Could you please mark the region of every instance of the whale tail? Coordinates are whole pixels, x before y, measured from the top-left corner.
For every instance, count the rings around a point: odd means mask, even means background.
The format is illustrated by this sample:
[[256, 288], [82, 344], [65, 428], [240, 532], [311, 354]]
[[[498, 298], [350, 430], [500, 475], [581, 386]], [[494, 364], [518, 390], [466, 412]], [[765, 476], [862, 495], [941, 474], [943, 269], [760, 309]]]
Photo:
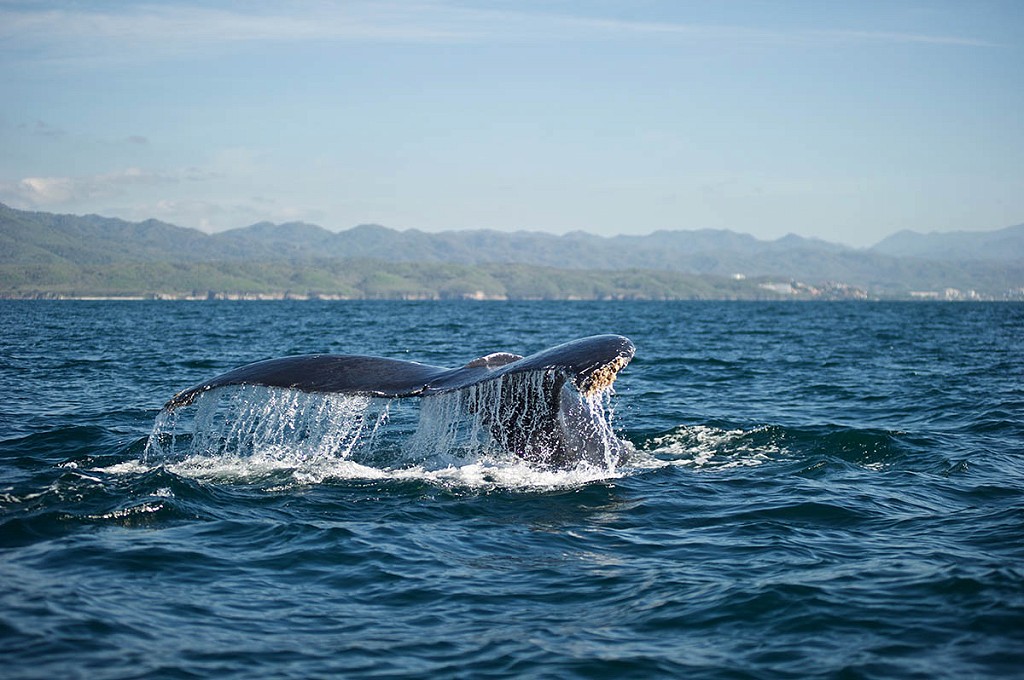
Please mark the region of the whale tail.
[[168, 412], [191, 404], [199, 395], [223, 387], [245, 385], [273, 387], [313, 393], [342, 394], [386, 398], [419, 397], [445, 401], [478, 419], [489, 431], [493, 443], [529, 461], [561, 467], [583, 459], [600, 464], [608, 455], [601, 443], [609, 439], [602, 419], [594, 417], [595, 401], [612, 386], [619, 371], [627, 365], [636, 351], [630, 339], [617, 335], [598, 335], [571, 341], [525, 357], [509, 353], [496, 353], [477, 358], [458, 368], [450, 369], [407, 361], [368, 356], [323, 354], [286, 357], [253, 363], [228, 372], [180, 392], [164, 405]]

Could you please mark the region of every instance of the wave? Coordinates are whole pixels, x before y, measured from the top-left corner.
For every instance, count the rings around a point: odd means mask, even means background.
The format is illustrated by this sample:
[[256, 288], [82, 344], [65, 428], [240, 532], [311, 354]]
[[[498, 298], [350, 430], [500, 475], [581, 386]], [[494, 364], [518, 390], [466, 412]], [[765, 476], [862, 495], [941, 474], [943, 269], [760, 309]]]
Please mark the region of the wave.
[[689, 466], [702, 469], [723, 469], [761, 465], [787, 452], [780, 442], [780, 428], [765, 426], [751, 430], [719, 428], [707, 425], [680, 425], [666, 432], [661, 433], [647, 439], [637, 448], [648, 456], [648, 463], [655, 467], [664, 465]]
[[637, 460], [644, 460], [651, 467], [677, 466], [707, 471], [754, 467], [771, 463], [783, 465], [787, 472], [808, 475], [823, 474], [828, 470], [846, 469], [871, 472], [881, 472], [893, 469], [911, 469], [931, 473], [954, 474], [965, 468], [964, 460], [938, 458], [927, 453], [938, 445], [934, 438], [903, 431], [833, 425], [802, 426], [762, 425], [751, 427], [722, 427], [706, 424], [682, 424], [668, 430], [648, 436], [636, 443]]

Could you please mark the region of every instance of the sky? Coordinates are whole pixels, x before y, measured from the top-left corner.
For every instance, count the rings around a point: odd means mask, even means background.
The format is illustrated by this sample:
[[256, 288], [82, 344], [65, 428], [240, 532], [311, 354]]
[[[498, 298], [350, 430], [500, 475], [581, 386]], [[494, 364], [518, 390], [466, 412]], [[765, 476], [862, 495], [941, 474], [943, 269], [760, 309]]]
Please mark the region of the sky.
[[0, 1], [0, 202], [21, 209], [163, 221], [213, 232], [261, 222], [307, 221], [336, 231], [365, 223], [428, 231], [474, 229], [640, 234], [667, 229], [727, 229], [773, 240], [790, 233], [864, 248], [897, 231], [991, 230], [1024, 222], [1024, 3], [1017, 0], [702, 1], [671, 0], [197, 1]]

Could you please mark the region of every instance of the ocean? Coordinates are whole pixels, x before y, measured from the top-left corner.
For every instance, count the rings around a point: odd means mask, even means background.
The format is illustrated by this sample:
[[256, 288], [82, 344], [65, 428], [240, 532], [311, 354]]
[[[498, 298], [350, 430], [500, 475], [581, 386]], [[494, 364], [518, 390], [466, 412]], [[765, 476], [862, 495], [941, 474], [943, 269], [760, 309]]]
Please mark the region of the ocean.
[[[384, 677], [549, 678], [944, 678], [1024, 676], [1024, 307], [1017, 303], [844, 302], [325, 302], [0, 301], [0, 675], [6, 678]], [[450, 443], [430, 421], [442, 418], [415, 399], [354, 401], [264, 388], [237, 388], [230, 398], [248, 410], [170, 423], [160, 408], [176, 392], [250, 361], [304, 353], [369, 354], [453, 367], [496, 350], [524, 354], [600, 332], [626, 335], [638, 350], [604, 401], [603, 417], [627, 453], [619, 460], [554, 469]], [[231, 418], [246, 420], [247, 435], [226, 443]]]

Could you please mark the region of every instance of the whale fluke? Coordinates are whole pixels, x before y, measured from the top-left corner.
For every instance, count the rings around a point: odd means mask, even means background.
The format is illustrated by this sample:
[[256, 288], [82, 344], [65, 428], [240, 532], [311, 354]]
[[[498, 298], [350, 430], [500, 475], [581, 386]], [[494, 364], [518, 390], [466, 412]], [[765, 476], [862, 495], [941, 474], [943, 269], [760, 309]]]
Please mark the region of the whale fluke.
[[525, 459], [562, 466], [578, 459], [602, 457], [596, 437], [601, 433], [587, 431], [591, 416], [586, 398], [609, 388], [636, 352], [632, 341], [620, 335], [597, 335], [568, 342], [525, 357], [505, 352], [489, 354], [452, 369], [403, 360], [357, 355], [316, 354], [270, 359], [237, 368], [178, 393], [163, 406], [168, 412], [191, 404], [199, 395], [222, 387], [248, 385], [282, 388], [314, 393], [341, 394], [384, 398], [427, 397], [465, 391], [465, 408], [485, 421], [494, 441]]
[[597, 335], [568, 342], [525, 357], [509, 353], [495, 353], [472, 360], [460, 368], [450, 369], [414, 362], [373, 356], [322, 354], [293, 356], [262, 361], [242, 366], [178, 393], [163, 406], [169, 410], [188, 405], [201, 393], [220, 387], [236, 385], [254, 385], [283, 388], [318, 393], [337, 393], [389, 398], [424, 396], [456, 390], [506, 375], [538, 371], [554, 371], [570, 379], [581, 393], [586, 394], [611, 385], [616, 375], [633, 357], [636, 348], [629, 339], [618, 335]]

